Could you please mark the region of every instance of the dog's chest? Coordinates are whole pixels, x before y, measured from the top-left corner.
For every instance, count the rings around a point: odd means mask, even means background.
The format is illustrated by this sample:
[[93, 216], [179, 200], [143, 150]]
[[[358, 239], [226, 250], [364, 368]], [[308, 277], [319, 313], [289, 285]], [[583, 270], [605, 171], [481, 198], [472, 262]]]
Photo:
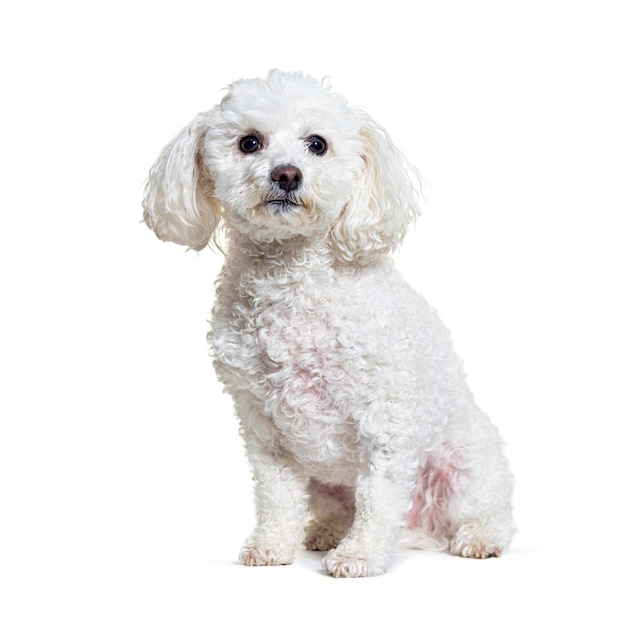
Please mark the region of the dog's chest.
[[255, 289], [239, 280], [235, 285], [223, 284], [214, 312], [212, 339], [216, 369], [227, 389], [234, 397], [241, 418], [267, 437], [272, 437], [304, 464], [315, 465], [353, 464], [358, 459], [356, 406], [363, 401], [365, 347], [357, 329], [358, 322], [351, 318], [341, 300], [341, 293], [331, 284], [329, 275], [308, 274], [287, 284], [284, 279], [264, 280], [262, 288]]

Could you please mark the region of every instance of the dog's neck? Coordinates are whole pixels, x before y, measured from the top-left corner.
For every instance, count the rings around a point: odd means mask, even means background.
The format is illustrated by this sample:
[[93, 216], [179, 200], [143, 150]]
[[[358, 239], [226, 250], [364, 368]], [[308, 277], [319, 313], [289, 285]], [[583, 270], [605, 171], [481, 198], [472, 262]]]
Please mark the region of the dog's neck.
[[305, 267], [310, 270], [319, 267], [330, 267], [335, 261], [334, 255], [330, 249], [326, 238], [316, 238], [294, 237], [289, 239], [277, 241], [254, 241], [246, 236], [236, 233], [230, 237], [227, 253], [231, 260], [240, 261], [245, 265], [259, 268], [262, 272], [272, 267], [297, 265]]
[[[227, 251], [227, 258], [219, 283], [232, 285], [224, 291], [226, 295], [251, 305], [264, 307], [268, 306], [285, 305], [290, 309], [294, 297], [298, 297], [300, 302], [307, 301], [310, 309], [319, 308], [327, 298], [327, 291], [331, 288], [337, 277], [334, 254], [329, 247], [326, 239], [292, 239], [280, 242], [254, 242], [243, 236], [231, 236]], [[218, 294], [222, 291], [218, 286]]]

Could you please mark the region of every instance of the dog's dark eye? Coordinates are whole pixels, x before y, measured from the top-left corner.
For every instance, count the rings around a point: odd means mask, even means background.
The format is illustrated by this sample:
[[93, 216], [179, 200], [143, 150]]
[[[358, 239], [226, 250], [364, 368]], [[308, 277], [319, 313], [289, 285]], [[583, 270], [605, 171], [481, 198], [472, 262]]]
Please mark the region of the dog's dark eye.
[[307, 146], [310, 152], [318, 156], [323, 155], [327, 150], [327, 145], [326, 140], [319, 136], [313, 135], [307, 139]]
[[258, 137], [254, 135], [247, 135], [241, 139], [239, 144], [240, 150], [244, 153], [248, 154], [253, 153], [257, 151], [261, 148], [261, 143]]

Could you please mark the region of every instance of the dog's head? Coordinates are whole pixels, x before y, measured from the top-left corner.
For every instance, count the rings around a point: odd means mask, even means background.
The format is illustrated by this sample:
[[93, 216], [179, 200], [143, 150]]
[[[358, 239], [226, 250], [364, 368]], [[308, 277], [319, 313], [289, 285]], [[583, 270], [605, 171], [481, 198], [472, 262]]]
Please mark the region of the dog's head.
[[165, 147], [151, 170], [144, 197], [144, 221], [162, 239], [200, 250], [209, 243], [221, 218], [227, 230], [234, 229], [254, 241], [263, 242], [325, 236], [340, 259], [351, 263], [368, 263], [374, 256], [394, 250], [402, 239], [407, 227], [417, 214], [417, 174], [392, 143], [384, 130], [363, 112], [349, 107], [345, 100], [322, 83], [300, 74], [271, 71], [266, 79], [241, 80], [233, 84], [220, 104], [210, 111], [200, 114]]

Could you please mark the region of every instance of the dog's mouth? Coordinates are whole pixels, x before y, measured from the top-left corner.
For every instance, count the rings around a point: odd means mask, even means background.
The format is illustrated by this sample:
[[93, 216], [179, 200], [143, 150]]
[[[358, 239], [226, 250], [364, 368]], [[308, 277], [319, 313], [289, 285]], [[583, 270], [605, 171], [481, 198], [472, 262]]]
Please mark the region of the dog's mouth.
[[265, 206], [270, 209], [270, 211], [276, 214], [285, 214], [291, 212], [296, 209], [304, 206], [303, 202], [300, 199], [289, 194], [284, 196], [270, 196], [265, 199]]

